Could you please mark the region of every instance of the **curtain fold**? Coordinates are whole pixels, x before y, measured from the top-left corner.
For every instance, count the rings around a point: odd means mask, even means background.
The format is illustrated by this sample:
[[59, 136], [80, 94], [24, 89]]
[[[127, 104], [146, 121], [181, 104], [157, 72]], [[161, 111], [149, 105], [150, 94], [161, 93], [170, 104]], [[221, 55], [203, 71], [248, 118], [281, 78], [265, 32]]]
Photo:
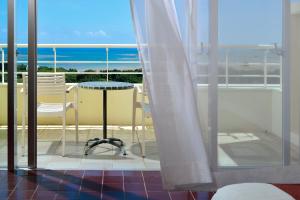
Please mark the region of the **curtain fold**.
[[[212, 179], [203, 139], [201, 132], [197, 108], [195, 79], [197, 79], [197, 75], [194, 71], [192, 61], [193, 57], [189, 53], [193, 47], [189, 44], [195, 39], [190, 37], [184, 26], [193, 23], [187, 23], [192, 17], [192, 1], [183, 1], [187, 7], [178, 7], [178, 2], [171, 0], [131, 0], [132, 15], [138, 43], [140, 58], [143, 66], [144, 78], [146, 83], [155, 131], [159, 150], [162, 175], [165, 188], [170, 189], [184, 189], [212, 183]], [[181, 14], [184, 14], [187, 21], [180, 21], [184, 18], [177, 17]]]

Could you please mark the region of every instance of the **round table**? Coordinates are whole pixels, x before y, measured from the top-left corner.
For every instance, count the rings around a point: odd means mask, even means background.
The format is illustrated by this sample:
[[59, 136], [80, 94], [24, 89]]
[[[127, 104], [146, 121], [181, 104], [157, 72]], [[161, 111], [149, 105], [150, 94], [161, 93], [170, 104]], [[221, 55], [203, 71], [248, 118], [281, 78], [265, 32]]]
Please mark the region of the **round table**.
[[133, 88], [134, 86], [133, 84], [125, 82], [119, 82], [107, 81], [109, 82], [103, 81], [94, 81], [92, 82], [83, 82], [79, 84], [80, 89], [81, 88], [97, 90], [102, 90], [103, 92], [103, 139], [97, 138], [92, 139], [88, 140], [86, 144], [85, 155], [88, 155], [89, 150], [98, 145], [106, 143], [110, 144], [117, 147], [122, 151], [124, 155], [126, 155], [126, 151], [124, 149], [124, 143], [121, 139], [115, 138], [107, 138], [107, 90], [124, 90]]

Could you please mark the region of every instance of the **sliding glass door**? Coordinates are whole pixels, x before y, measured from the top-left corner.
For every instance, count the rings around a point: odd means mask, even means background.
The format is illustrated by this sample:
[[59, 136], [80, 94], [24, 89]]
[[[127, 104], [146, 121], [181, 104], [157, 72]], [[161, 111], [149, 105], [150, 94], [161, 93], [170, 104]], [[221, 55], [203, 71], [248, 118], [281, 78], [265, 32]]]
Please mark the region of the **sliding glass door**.
[[[218, 14], [219, 43], [218, 62], [218, 153], [218, 162], [220, 166], [237, 166], [241, 167], [279, 165], [282, 163], [282, 138], [283, 140], [282, 127], [282, 57], [280, 50], [282, 47], [282, 0], [250, 0], [246, 1], [224, 0], [220, 0]], [[231, 12], [233, 7], [236, 12]]]
[[[29, 18], [32, 22], [37, 18], [27, 13], [34, 13], [32, 7], [35, 7], [30, 4], [32, 0], [27, 1], [19, 0], [0, 0], [0, 25], [0, 52], [1, 56], [0, 97], [0, 160], [0, 167], [7, 168], [10, 170], [20, 167], [27, 167], [32, 165], [30, 158], [35, 157], [30, 150], [33, 148], [28, 148], [28, 137], [27, 130], [30, 130], [30, 133], [34, 133], [36, 126], [32, 123], [33, 120], [26, 116], [32, 116], [32, 107], [27, 105], [34, 105], [31, 100], [35, 98], [30, 87], [33, 85], [29, 80], [27, 83], [23, 77], [28, 75], [28, 70], [33, 74], [30, 66], [34, 66], [35, 55], [31, 53], [33, 48], [37, 44], [32, 41], [29, 33], [32, 33], [32, 31]], [[30, 123], [27, 125], [28, 118]], [[31, 99], [27, 97], [32, 97]]]
[[290, 130], [290, 62], [289, 42], [290, 26], [290, 0], [253, 0], [249, 1], [221, 0], [212, 0], [210, 10], [210, 63], [209, 67], [210, 75], [210, 88], [209, 98], [210, 104], [209, 113], [211, 117], [211, 156], [218, 159], [212, 161], [215, 167], [236, 167], [241, 168], [263, 166], [278, 166], [289, 163], [291, 159]]
[[28, 167], [28, 122], [27, 118], [28, 104], [27, 106], [28, 98], [28, 89], [24, 83], [23, 77], [28, 73], [28, 1], [20, 0], [16, 0], [16, 5], [15, 9], [17, 14], [16, 15], [16, 61], [16, 69], [17, 73], [16, 78], [17, 84], [16, 88], [17, 108], [17, 126], [18, 124], [16, 143], [17, 148], [17, 152], [16, 167]]
[[7, 8], [7, 1], [1, 0], [0, 3], [0, 41], [1, 67], [1, 74], [0, 81], [1, 79], [0, 85], [1, 83], [0, 90], [0, 167], [2, 168], [6, 168], [7, 166], [7, 42], [8, 44], [7, 37], [7, 20], [8, 15]]

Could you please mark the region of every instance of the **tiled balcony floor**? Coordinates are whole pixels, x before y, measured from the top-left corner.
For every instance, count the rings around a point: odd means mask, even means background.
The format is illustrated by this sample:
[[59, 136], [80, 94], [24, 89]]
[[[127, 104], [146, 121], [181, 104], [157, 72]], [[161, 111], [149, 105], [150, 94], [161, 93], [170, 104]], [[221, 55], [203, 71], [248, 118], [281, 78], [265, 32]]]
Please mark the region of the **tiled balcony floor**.
[[[75, 143], [75, 131], [73, 127], [67, 129], [66, 155], [62, 158], [61, 153], [61, 136], [62, 131], [60, 126], [38, 126], [38, 168], [42, 169], [61, 170], [59, 169], [70, 170], [160, 170], [159, 155], [155, 139], [154, 131], [150, 128], [146, 131], [146, 158], [141, 158], [141, 151], [139, 143], [132, 143], [131, 126], [108, 126], [108, 137], [116, 137], [121, 139], [125, 142], [128, 155], [124, 156], [115, 148], [110, 145], [104, 144], [97, 147], [87, 156], [84, 156], [84, 150], [85, 142], [89, 139], [102, 136], [102, 126], [80, 126], [79, 135], [79, 142]], [[247, 133], [238, 132], [234, 133], [219, 133], [219, 144], [218, 149], [220, 166], [259, 166], [280, 165], [282, 157], [281, 140], [272, 134], [258, 133]], [[0, 164], [3, 166], [7, 156], [6, 135], [5, 128], [0, 129], [0, 156], [4, 158], [0, 160]], [[19, 128], [18, 141], [18, 166], [27, 166], [27, 156], [22, 156], [20, 145], [21, 143], [21, 131]], [[297, 160], [298, 154], [292, 154], [292, 161]], [[141, 129], [138, 133], [141, 139]]]
[[40, 170], [36, 171], [19, 171], [15, 174], [7, 173], [7, 171], [0, 171], [0, 199], [19, 200], [39, 200], [37, 199], [47, 200], [131, 200], [206, 200], [210, 199], [211, 193], [184, 191], [171, 192], [164, 190], [163, 191], [160, 173], [157, 171], [103, 171], [99, 170], [79, 171], [67, 171], [59, 170], [55, 171], [51, 170]]
[[[125, 148], [128, 155], [124, 156], [122, 154], [117, 148], [107, 144], [103, 144], [98, 146], [90, 152], [88, 156], [84, 156], [84, 150], [85, 144], [88, 139], [99, 137], [101, 138], [102, 134], [102, 127], [92, 126], [81, 126], [79, 132], [79, 143], [75, 143], [75, 131], [72, 129], [68, 129], [67, 132], [66, 155], [62, 158], [61, 154], [61, 144], [60, 140], [61, 136], [61, 129], [58, 127], [49, 126], [39, 130], [38, 137], [38, 167], [44, 169], [76, 169], [83, 170], [81, 169], [90, 170], [160, 170], [159, 155], [156, 146], [154, 132], [150, 129], [147, 130], [146, 140], [146, 149], [147, 157], [142, 159], [140, 146], [135, 136], [135, 143], [132, 143], [131, 127], [127, 126], [108, 126], [108, 137], [114, 137], [122, 139], [125, 143]], [[137, 132], [141, 135], [141, 130]]]

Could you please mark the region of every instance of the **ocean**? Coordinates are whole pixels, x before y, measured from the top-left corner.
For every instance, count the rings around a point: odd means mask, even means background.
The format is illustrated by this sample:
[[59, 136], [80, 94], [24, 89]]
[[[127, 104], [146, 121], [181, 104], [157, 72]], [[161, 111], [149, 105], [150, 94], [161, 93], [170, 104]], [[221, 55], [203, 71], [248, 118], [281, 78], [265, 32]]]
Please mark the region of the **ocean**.
[[[227, 71], [230, 83], [263, 83], [264, 80], [265, 70], [268, 77], [268, 82], [278, 84], [280, 75], [280, 56], [271, 50], [259, 49], [232, 48], [230, 49], [220, 49], [219, 54], [219, 69], [220, 81], [225, 82], [224, 74], [225, 76]], [[56, 48], [57, 62], [58, 60], [57, 67], [61, 67], [67, 69], [75, 69], [80, 72], [83, 72], [87, 70], [92, 70], [97, 71], [106, 69], [106, 48]], [[109, 65], [108, 63], [109, 70], [132, 70], [141, 69], [141, 66], [139, 62], [138, 51], [136, 48], [111, 48], [108, 55]], [[38, 65], [40, 66], [54, 67], [54, 56], [53, 49], [49, 48], [38, 48]], [[208, 75], [208, 58], [207, 54], [201, 54], [199, 57], [199, 74]], [[18, 53], [17, 60], [21, 63], [27, 61], [27, 48], [18, 48]], [[228, 63], [228, 67], [226, 70], [226, 61]], [[265, 60], [268, 64], [264, 64]], [[93, 63], [85, 63], [87, 62], [95, 62]], [[100, 63], [94, 63], [96, 62], [102, 62]]]
[[[66, 69], [77, 69], [77, 71], [93, 70], [97, 70], [106, 69], [106, 48], [57, 48], [56, 53], [57, 67], [62, 67]], [[109, 62], [109, 70], [132, 70], [141, 68], [138, 56], [138, 52], [136, 48], [113, 48], [109, 50], [108, 58]], [[38, 65], [41, 66], [54, 67], [54, 54], [53, 49], [47, 48], [38, 48]], [[17, 53], [17, 61], [22, 62], [27, 61], [28, 53], [26, 48], [18, 48]], [[86, 62], [95, 62], [93, 63], [84, 63]], [[64, 63], [58, 63], [62, 61]], [[102, 62], [100, 63], [94, 63], [96, 62]], [[78, 61], [80, 63], [75, 63]]]

